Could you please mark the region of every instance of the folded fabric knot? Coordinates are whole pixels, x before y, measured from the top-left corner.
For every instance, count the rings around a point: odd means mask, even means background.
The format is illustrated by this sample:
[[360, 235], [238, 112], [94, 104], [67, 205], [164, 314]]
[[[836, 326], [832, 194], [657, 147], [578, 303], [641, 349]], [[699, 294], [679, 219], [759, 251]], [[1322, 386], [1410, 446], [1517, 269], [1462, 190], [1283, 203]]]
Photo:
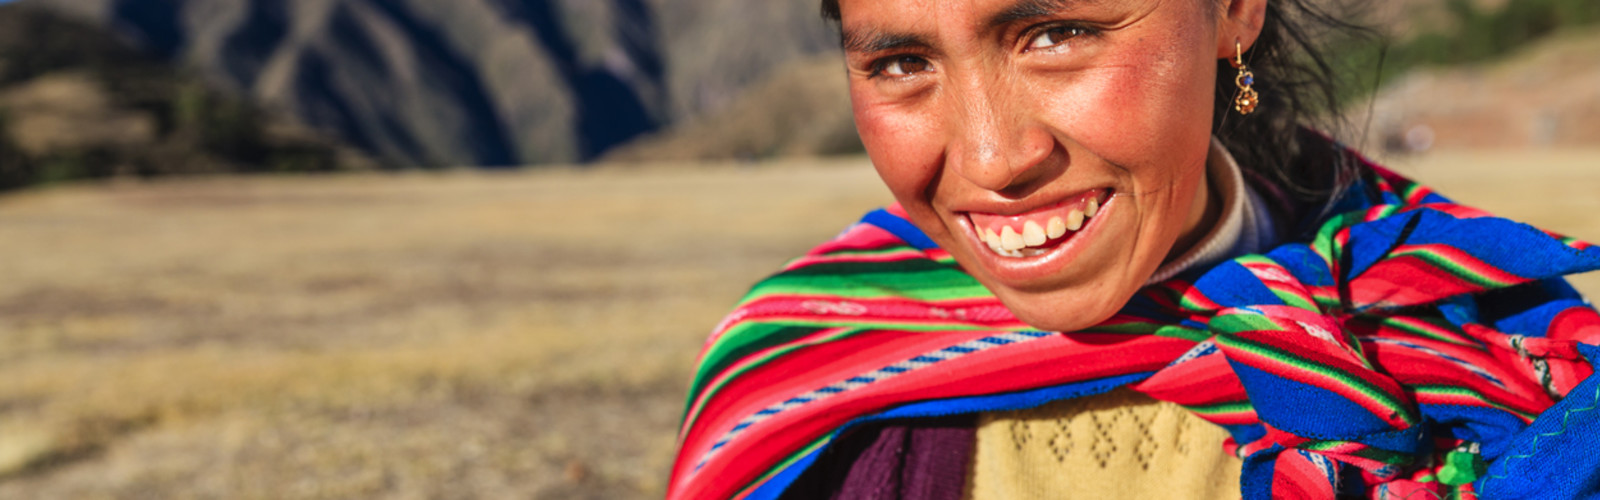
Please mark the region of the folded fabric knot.
[[[1243, 393], [1226, 396], [1248, 403], [1260, 428], [1235, 432], [1239, 455], [1246, 457], [1243, 483], [1247, 498], [1330, 498], [1340, 493], [1389, 494], [1427, 490], [1435, 494], [1471, 492], [1484, 460], [1501, 456], [1509, 438], [1593, 371], [1578, 351], [1577, 338], [1547, 338], [1550, 329], [1512, 335], [1480, 322], [1479, 310], [1449, 318], [1428, 306], [1600, 267], [1600, 255], [1589, 245], [1439, 201], [1413, 206], [1380, 205], [1330, 218], [1308, 244], [1282, 246], [1265, 255], [1239, 258], [1206, 271], [1189, 286], [1169, 286], [1158, 290], [1182, 297], [1157, 301], [1187, 309], [1190, 321], [1202, 322]], [[1157, 397], [1165, 393], [1159, 373], [1137, 387]], [[1419, 471], [1431, 480], [1372, 489]], [[1463, 445], [1474, 449], [1435, 460], [1436, 447]], [[1179, 402], [1205, 408], [1218, 400]]]

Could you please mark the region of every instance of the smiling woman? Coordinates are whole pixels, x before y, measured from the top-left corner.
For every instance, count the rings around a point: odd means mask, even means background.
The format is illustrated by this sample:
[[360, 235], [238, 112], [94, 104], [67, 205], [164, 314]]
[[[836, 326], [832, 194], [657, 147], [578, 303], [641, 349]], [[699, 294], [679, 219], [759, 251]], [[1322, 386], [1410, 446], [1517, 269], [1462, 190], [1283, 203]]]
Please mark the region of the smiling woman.
[[1571, 496], [1593, 473], [1541, 477], [1523, 458], [1542, 452], [1597, 470], [1583, 440], [1548, 437], [1600, 424], [1587, 410], [1600, 403], [1600, 380], [1590, 376], [1600, 317], [1560, 276], [1600, 268], [1600, 249], [1453, 203], [1358, 156], [1312, 128], [1315, 109], [1331, 109], [1335, 75], [1316, 53], [1311, 26], [1350, 27], [1299, 0], [825, 0], [823, 14], [839, 22], [856, 123], [873, 164], [897, 200], [760, 284], [714, 332], [692, 385], [670, 495], [674, 498], [1331, 498], [1342, 495], [1396, 498], [1487, 493]]

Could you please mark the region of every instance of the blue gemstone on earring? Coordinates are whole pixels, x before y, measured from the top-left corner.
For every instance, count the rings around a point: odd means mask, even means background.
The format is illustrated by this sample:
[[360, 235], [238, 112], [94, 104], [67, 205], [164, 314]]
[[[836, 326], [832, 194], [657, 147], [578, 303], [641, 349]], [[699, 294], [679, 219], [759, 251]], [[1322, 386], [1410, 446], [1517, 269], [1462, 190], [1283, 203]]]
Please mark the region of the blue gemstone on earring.
[[1243, 85], [1248, 86], [1253, 85], [1253, 76], [1245, 76], [1242, 81]]

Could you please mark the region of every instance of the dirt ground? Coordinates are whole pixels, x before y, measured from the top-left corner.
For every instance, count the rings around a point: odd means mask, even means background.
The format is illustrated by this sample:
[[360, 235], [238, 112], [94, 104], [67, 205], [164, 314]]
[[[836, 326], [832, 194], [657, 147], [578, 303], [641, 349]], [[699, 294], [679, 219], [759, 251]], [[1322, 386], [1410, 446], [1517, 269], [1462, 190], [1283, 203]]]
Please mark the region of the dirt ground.
[[[0, 196], [0, 405], [0, 498], [660, 498], [664, 489], [684, 387], [703, 336], [751, 282], [888, 199], [864, 159], [776, 165], [309, 177], [236, 178], [72, 186]], [[1442, 152], [1394, 161], [1398, 169], [1466, 202], [1592, 241], [1600, 239], [1600, 150], [1508, 153]], [[1576, 280], [1591, 296], [1600, 295], [1600, 276], [1591, 273]]]

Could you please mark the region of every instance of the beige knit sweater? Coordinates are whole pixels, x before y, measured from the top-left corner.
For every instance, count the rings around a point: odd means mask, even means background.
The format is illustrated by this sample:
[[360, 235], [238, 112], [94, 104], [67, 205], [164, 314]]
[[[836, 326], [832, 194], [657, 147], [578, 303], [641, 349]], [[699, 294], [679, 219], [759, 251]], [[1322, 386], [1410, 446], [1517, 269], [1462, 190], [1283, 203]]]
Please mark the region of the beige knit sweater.
[[1061, 401], [1034, 409], [981, 415], [977, 431], [977, 446], [967, 483], [966, 497], [973, 500], [1008, 499], [1239, 499], [1240, 460], [1224, 453], [1220, 445], [1228, 434], [1220, 427], [1202, 420], [1176, 404], [1158, 401], [1130, 390], [1121, 389], [1105, 395]]

